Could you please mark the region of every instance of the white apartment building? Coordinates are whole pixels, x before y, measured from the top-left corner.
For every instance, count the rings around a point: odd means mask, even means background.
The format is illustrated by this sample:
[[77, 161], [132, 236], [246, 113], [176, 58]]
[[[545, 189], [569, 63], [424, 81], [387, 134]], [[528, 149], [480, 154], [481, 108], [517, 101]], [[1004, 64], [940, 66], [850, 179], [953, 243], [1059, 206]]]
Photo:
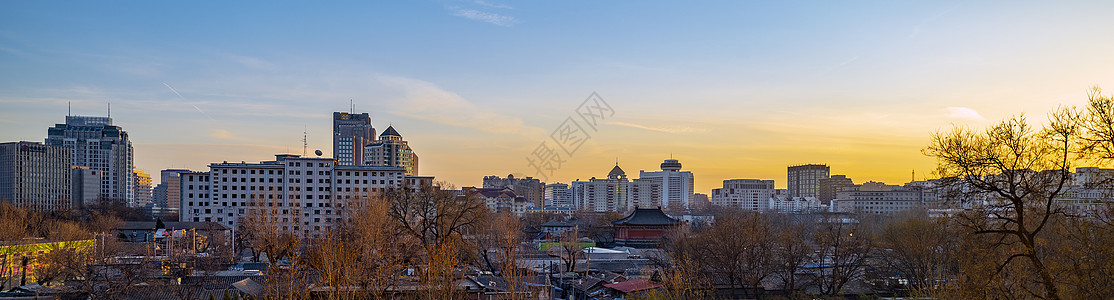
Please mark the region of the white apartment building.
[[624, 212], [627, 208], [627, 186], [629, 182], [625, 173], [617, 164], [608, 174], [608, 178], [604, 179], [591, 178], [587, 181], [583, 181], [577, 180], [572, 183], [573, 196], [579, 210], [598, 212]]
[[544, 207], [575, 207], [570, 189], [568, 184], [561, 183], [545, 184], [544, 193]]
[[716, 206], [728, 208], [757, 211], [765, 211], [770, 209], [770, 204], [775, 195], [774, 180], [746, 179], [732, 179], [728, 180], [723, 180], [723, 188], [713, 189], [711, 203]]
[[188, 222], [212, 221], [235, 227], [240, 217], [253, 213], [271, 218], [271, 222], [283, 230], [295, 233], [302, 237], [313, 237], [332, 226], [334, 222], [342, 219], [344, 207], [364, 201], [387, 188], [403, 186], [407, 181], [411, 184], [433, 182], [431, 177], [405, 177], [406, 169], [399, 167], [337, 165], [332, 158], [306, 158], [295, 155], [276, 155], [276, 160], [257, 163], [231, 163], [227, 162], [210, 164], [208, 172], [181, 172], [181, 207], [179, 221]]
[[838, 212], [848, 212], [872, 214], [890, 214], [923, 206], [924, 198], [921, 187], [910, 185], [903, 186], [889, 185], [877, 182], [867, 182], [863, 184], [850, 187], [844, 187], [837, 195], [832, 210]]
[[657, 208], [662, 206], [660, 182], [658, 180], [641, 178], [630, 181], [627, 186], [628, 209], [643, 208]]

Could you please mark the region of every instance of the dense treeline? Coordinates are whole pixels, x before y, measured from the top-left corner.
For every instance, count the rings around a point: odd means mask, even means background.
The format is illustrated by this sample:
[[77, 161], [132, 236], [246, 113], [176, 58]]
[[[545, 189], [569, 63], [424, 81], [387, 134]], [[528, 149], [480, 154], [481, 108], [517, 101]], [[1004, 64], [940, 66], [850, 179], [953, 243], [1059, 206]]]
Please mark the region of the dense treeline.
[[[653, 296], [675, 299], [725, 297], [730, 295], [746, 298], [788, 296], [792, 298], [863, 293], [876, 293], [933, 297], [948, 299], [1027, 298], [1038, 296], [1043, 284], [1040, 274], [1023, 264], [1002, 264], [1012, 255], [1009, 248], [1001, 248], [1002, 239], [973, 232], [957, 218], [930, 218], [922, 211], [911, 211], [895, 216], [860, 216], [844, 214], [793, 215], [734, 211], [721, 214], [712, 225], [679, 234], [667, 249], [670, 257], [663, 265], [663, 290]], [[1047, 250], [1039, 253], [1064, 299], [1098, 299], [1114, 294], [1114, 229], [1114, 215], [1108, 209], [1102, 214], [1089, 217], [1065, 217], [1051, 221], [1050, 228], [1038, 237]]]
[[0, 241], [7, 244], [13, 244], [30, 242], [38, 240], [49, 241], [66, 241], [91, 238], [94, 233], [108, 232], [115, 229], [123, 222], [124, 218], [133, 219], [146, 217], [142, 212], [134, 209], [121, 208], [122, 204], [113, 204], [83, 207], [78, 209], [43, 212], [26, 210], [6, 202], [0, 202]]

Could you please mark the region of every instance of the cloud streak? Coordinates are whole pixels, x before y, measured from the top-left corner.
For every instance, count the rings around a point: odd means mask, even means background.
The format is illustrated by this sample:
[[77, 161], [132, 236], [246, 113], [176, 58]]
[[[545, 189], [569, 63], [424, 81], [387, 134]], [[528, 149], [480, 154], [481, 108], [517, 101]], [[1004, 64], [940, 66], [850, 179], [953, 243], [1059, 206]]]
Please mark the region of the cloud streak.
[[947, 107], [946, 109], [948, 118], [964, 119], [969, 120], [983, 121], [986, 119], [981, 116], [978, 112], [973, 109], [965, 107]]
[[684, 133], [705, 132], [706, 130], [701, 128], [683, 127], [655, 127], [647, 126], [639, 124], [624, 122], [610, 121], [605, 121], [604, 124], [614, 125], [627, 127], [651, 131], [666, 133]]
[[512, 16], [503, 15], [499, 14], [480, 11], [479, 10], [460, 8], [451, 8], [453, 12], [452, 15], [469, 19], [488, 23], [500, 26], [509, 27], [518, 23], [519, 21]]
[[433, 122], [447, 125], [474, 129], [497, 134], [512, 134], [531, 137], [536, 137], [544, 135], [544, 131], [539, 128], [526, 126], [521, 119], [500, 114], [491, 109], [482, 107], [468, 101], [459, 95], [442, 89], [431, 83], [415, 79], [382, 75], [377, 77], [378, 81], [390, 87], [402, 89], [404, 99], [390, 102], [398, 104], [391, 113], [411, 118]]

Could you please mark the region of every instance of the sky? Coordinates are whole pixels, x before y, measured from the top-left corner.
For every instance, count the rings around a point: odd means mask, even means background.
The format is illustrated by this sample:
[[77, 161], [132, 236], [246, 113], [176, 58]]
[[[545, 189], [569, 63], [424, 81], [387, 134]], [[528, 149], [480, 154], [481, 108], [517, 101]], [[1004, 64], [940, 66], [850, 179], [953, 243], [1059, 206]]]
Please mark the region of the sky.
[[[634, 179], [640, 170], [654, 171], [670, 156], [696, 175], [696, 192], [707, 194], [728, 178], [772, 179], [783, 189], [788, 165], [822, 163], [858, 182], [877, 181], [896, 184], [933, 177], [934, 160], [920, 153], [933, 132], [959, 126], [980, 129], [1008, 117], [1023, 114], [1036, 124], [1058, 106], [1082, 105], [1091, 86], [1114, 88], [1114, 2], [924, 1], [731, 1], [727, 2], [595, 1], [483, 1], [361, 1], [357, 2], [203, 1], [0, 1], [0, 141], [43, 141], [48, 127], [63, 122], [69, 105], [75, 115], [106, 115], [110, 102], [113, 121], [131, 134], [137, 167], [155, 175], [167, 167], [206, 170], [210, 162], [272, 160], [277, 153], [302, 154], [303, 132], [307, 135], [309, 154], [318, 148], [331, 157], [331, 113], [351, 109], [370, 113], [377, 131], [393, 125], [420, 156], [420, 172], [461, 187], [480, 185], [484, 175], [535, 176], [552, 183], [606, 176], [616, 162]], [[614, 110], [553, 173], [538, 173], [526, 159], [560, 127], [593, 92]]]

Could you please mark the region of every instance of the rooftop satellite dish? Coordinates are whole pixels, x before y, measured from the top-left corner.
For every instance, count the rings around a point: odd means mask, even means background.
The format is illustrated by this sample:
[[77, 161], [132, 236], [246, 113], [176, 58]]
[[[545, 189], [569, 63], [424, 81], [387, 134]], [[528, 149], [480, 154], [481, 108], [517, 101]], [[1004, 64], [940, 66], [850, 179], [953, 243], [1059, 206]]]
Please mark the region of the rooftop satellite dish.
[[318, 156], [321, 156], [323, 154], [321, 150], [315, 150], [315, 154]]

